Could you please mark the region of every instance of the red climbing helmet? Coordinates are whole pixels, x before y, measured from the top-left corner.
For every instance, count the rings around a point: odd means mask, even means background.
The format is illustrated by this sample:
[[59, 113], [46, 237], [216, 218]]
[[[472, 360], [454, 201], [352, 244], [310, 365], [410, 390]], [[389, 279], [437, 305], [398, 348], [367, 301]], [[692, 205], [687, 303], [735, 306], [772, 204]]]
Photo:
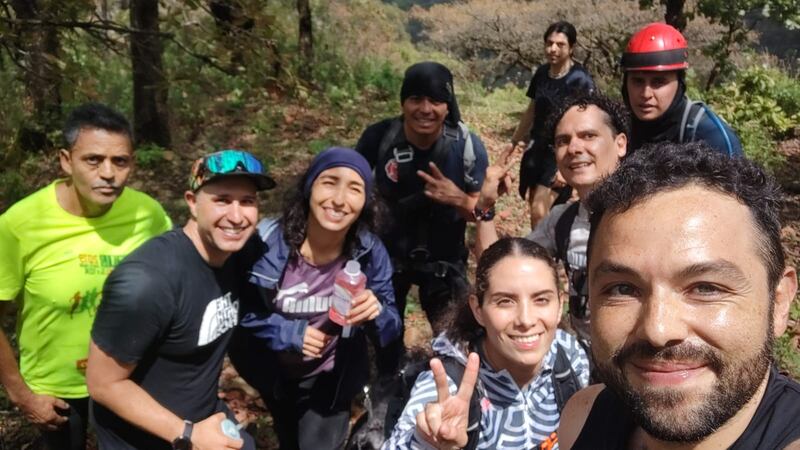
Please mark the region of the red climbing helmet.
[[683, 35], [676, 29], [668, 24], [660, 23], [651, 23], [638, 30], [630, 39], [621, 60], [621, 65], [624, 71], [663, 71], [682, 70], [688, 68], [688, 44]]

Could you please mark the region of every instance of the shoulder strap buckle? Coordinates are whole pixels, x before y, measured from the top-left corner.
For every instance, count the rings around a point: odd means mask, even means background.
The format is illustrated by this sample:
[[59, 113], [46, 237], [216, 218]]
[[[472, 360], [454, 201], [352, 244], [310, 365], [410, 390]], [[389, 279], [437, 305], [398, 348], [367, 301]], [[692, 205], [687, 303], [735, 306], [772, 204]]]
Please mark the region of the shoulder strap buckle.
[[413, 161], [414, 157], [414, 151], [409, 146], [403, 149], [395, 148], [393, 150], [394, 159], [399, 163], [405, 163]]

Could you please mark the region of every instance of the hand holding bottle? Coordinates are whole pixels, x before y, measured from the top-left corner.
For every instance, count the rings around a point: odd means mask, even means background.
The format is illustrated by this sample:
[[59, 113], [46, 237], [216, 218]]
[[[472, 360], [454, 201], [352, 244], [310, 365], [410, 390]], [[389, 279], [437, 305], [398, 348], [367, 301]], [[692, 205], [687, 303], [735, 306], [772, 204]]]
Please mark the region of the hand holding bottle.
[[347, 323], [352, 326], [357, 326], [374, 319], [379, 315], [382, 309], [380, 302], [371, 290], [365, 290], [353, 297], [351, 304], [351, 309], [347, 317]]

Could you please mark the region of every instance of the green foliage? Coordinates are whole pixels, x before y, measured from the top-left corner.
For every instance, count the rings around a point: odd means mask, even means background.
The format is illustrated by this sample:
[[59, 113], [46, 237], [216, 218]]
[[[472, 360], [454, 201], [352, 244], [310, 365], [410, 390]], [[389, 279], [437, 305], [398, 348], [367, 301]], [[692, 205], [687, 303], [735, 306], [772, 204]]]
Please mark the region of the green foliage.
[[333, 142], [327, 139], [314, 139], [309, 142], [308, 147], [311, 153], [315, 155], [332, 146], [335, 145]]
[[335, 49], [326, 54], [320, 55], [313, 69], [314, 80], [322, 87], [324, 94], [332, 104], [338, 107], [345, 107], [363, 102], [365, 98], [371, 100], [387, 100], [398, 95], [403, 75], [387, 61], [374, 58], [365, 57], [358, 60], [353, 64], [349, 64]]
[[135, 154], [136, 162], [139, 167], [146, 168], [154, 168], [165, 160], [165, 154], [164, 156], [165, 149], [155, 144], [146, 144], [137, 148]]
[[[776, 340], [775, 351], [776, 360], [781, 368], [789, 372], [794, 379], [800, 379], [800, 353], [798, 349], [797, 335], [792, 339], [792, 333], [785, 333]], [[790, 307], [789, 318], [795, 323], [800, 322], [800, 301], [797, 297]]]
[[800, 89], [791, 77], [777, 69], [766, 67], [752, 67], [737, 73], [733, 79], [707, 92], [704, 98], [739, 134], [746, 153], [750, 157], [773, 170], [784, 161], [783, 157], [775, 151], [776, 141], [786, 138], [796, 127], [800, 126]]
[[0, 175], [0, 213], [25, 196], [28, 190], [21, 174], [16, 171], [3, 171]]

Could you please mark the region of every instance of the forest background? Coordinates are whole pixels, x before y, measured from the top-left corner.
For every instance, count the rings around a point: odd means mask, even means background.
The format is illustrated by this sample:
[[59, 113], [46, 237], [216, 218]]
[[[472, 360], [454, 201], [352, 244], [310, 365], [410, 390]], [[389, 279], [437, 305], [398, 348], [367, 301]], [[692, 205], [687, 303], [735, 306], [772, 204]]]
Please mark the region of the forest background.
[[[709, 103], [741, 136], [747, 155], [765, 165], [779, 180], [788, 194], [783, 211], [783, 239], [790, 264], [800, 265], [800, 6], [796, 0], [422, 0], [0, 0], [0, 212], [59, 176], [56, 151], [61, 145], [59, 128], [70, 109], [88, 100], [111, 104], [132, 119], [135, 132], [137, 168], [130, 185], [157, 197], [178, 225], [188, 216], [182, 197], [191, 161], [204, 153], [221, 148], [244, 148], [264, 159], [280, 186], [262, 196], [262, 215], [278, 214], [283, 196], [294, 184], [295, 177], [315, 154], [331, 145], [353, 146], [366, 125], [399, 112], [399, 89], [405, 67], [415, 62], [432, 59], [446, 64], [455, 74], [455, 89], [465, 122], [483, 138], [493, 158], [510, 138], [528, 99], [523, 95], [533, 70], [543, 61], [542, 34], [549, 23], [561, 19], [574, 23], [579, 33], [575, 58], [587, 66], [603, 92], [618, 99], [621, 76], [617, 62], [631, 33], [647, 22], [665, 20], [682, 30], [690, 43], [689, 96]], [[248, 388], [227, 368], [222, 381], [224, 394], [260, 424], [259, 443], [263, 448], [274, 448], [268, 417]], [[35, 431], [27, 426], [0, 389], [0, 449], [38, 448]], [[800, 296], [792, 306], [789, 330], [777, 342], [776, 354], [782, 370], [800, 380]], [[506, 197], [499, 204], [498, 225], [503, 233], [521, 236], [528, 229], [527, 214], [520, 198]], [[412, 300], [407, 310], [410, 325], [405, 338], [409, 345], [423, 344], [429, 336], [422, 313]], [[0, 322], [13, 341], [13, 321], [7, 317]]]

